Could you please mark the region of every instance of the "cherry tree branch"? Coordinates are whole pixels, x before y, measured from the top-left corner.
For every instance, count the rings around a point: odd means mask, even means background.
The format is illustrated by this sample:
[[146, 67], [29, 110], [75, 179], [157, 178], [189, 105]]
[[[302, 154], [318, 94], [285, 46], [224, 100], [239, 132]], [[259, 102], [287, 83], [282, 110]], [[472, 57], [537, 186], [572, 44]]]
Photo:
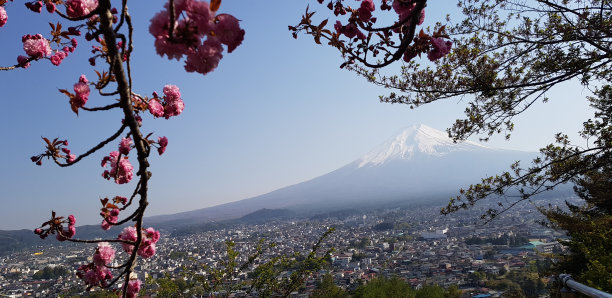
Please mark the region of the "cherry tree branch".
[[89, 150], [85, 153], [78, 156], [74, 161], [65, 163], [60, 163], [58, 159], [54, 155], [53, 159], [55, 163], [61, 167], [65, 167], [70, 166], [78, 162], [84, 158], [92, 154], [120, 136], [127, 126], [125, 124], [120, 127], [120, 129], [111, 136], [105, 140], [101, 142]]

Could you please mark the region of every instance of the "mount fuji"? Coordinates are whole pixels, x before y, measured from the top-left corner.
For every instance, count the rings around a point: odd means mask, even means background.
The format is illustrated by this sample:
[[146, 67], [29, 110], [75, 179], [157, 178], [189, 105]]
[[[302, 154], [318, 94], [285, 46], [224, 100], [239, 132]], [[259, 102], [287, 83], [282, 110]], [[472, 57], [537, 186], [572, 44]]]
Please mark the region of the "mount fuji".
[[492, 149], [470, 141], [455, 143], [443, 132], [425, 125], [408, 127], [398, 135], [360, 158], [334, 171], [304, 182], [289, 186], [261, 195], [243, 200], [191, 211], [170, 215], [153, 216], [146, 219], [150, 223], [173, 221], [184, 221], [192, 223], [236, 218], [263, 208], [286, 209], [299, 213], [329, 212], [335, 210], [360, 207], [373, 208], [391, 204], [406, 206], [431, 201], [445, 202], [451, 196], [456, 195], [461, 187], [466, 187], [488, 175], [494, 175], [508, 169], [510, 164], [518, 160], [530, 161], [537, 153], [496, 149]]

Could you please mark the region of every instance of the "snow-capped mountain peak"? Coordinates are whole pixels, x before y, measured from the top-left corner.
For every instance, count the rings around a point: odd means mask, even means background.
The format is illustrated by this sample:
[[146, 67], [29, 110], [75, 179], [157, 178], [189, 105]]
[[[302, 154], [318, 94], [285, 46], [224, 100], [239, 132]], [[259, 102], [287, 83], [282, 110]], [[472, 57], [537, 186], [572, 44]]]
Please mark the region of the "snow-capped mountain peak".
[[466, 141], [459, 143], [454, 143], [446, 133], [422, 124], [421, 125], [409, 127], [395, 137], [383, 144], [377, 149], [370, 152], [359, 159], [359, 168], [366, 166], [375, 166], [380, 165], [389, 160], [396, 159], [410, 160], [417, 154], [423, 154], [435, 156], [442, 156], [455, 151], [469, 151], [477, 149], [486, 149], [487, 147], [481, 145], [470, 141]]

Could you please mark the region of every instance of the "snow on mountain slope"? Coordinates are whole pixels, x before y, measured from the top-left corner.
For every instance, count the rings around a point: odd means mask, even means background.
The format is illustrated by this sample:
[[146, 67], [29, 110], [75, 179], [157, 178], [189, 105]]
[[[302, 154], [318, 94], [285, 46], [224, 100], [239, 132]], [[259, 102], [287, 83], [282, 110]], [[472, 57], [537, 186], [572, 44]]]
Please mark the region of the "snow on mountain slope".
[[390, 160], [400, 159], [407, 160], [412, 159], [415, 155], [420, 153], [435, 156], [443, 156], [451, 152], [460, 151], [471, 151], [477, 149], [481, 150], [489, 148], [470, 141], [466, 141], [459, 143], [455, 143], [450, 139], [446, 133], [422, 124], [418, 126], [413, 126], [405, 130], [394, 138], [383, 144], [378, 148], [368, 153], [359, 160], [359, 167], [372, 166], [378, 166]]

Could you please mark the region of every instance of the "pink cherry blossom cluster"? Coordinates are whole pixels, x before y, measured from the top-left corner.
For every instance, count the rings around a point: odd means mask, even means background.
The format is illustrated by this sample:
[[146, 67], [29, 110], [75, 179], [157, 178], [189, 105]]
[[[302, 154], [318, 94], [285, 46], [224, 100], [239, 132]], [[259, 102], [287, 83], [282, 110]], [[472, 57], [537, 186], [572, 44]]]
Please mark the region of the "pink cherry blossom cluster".
[[[394, 0], [392, 4], [392, 6], [394, 10], [399, 16], [399, 21], [403, 21], [407, 18], [411, 16], [416, 6], [416, 3], [412, 1], [406, 1]], [[420, 17], [418, 22], [417, 25], [421, 25], [424, 21], [425, 14], [423, 9], [418, 13], [420, 13]]]
[[[33, 35], [27, 34], [22, 37], [23, 49], [28, 56], [18, 56], [17, 60], [19, 65], [24, 68], [29, 68], [29, 60], [34, 60], [50, 56], [53, 52], [50, 46], [50, 42], [40, 34]], [[76, 39], [72, 38], [70, 41], [70, 46], [65, 46], [61, 49], [56, 51], [49, 59], [54, 66], [59, 66], [63, 60], [65, 58], [76, 49], [78, 43]]]
[[452, 41], [446, 40], [441, 36], [448, 37], [442, 34], [442, 29], [431, 36], [427, 35], [421, 32], [418, 37], [414, 39], [414, 44], [407, 48], [405, 52], [403, 57], [404, 61], [408, 62], [416, 56], [426, 52], [429, 60], [433, 62], [447, 55], [450, 51], [452, 47]]
[[122, 139], [119, 145], [119, 152], [124, 155], [128, 155], [133, 145], [133, 142], [131, 138], [129, 137], [125, 138], [122, 138]]
[[110, 263], [114, 260], [115, 254], [115, 249], [107, 242], [100, 242], [97, 249], [93, 256], [93, 263], [98, 266], [104, 266]]
[[[41, 227], [34, 230], [34, 233], [38, 235], [41, 239], [45, 239], [49, 234], [56, 234], [56, 239], [60, 241], [64, 241], [72, 238], [76, 234], [76, 230], [75, 226], [76, 222], [74, 215], [69, 215], [67, 220], [64, 220], [63, 217], [56, 217], [54, 212], [52, 212], [52, 219], [44, 223]], [[68, 223], [68, 227], [64, 230], [63, 224]], [[44, 229], [45, 226], [49, 226], [48, 228]]]
[[33, 35], [27, 34], [22, 37], [23, 48], [27, 55], [31, 57], [36, 59], [46, 57], [50, 55], [52, 51], [48, 40], [44, 38], [41, 34], [37, 34]]
[[[138, 249], [137, 254], [144, 258], [150, 258], [155, 254], [156, 250], [155, 246], [158, 241], [160, 237], [160, 233], [152, 228], [151, 227], [142, 231], [142, 235], [143, 239]], [[137, 241], [137, 231], [135, 227], [131, 226], [125, 228], [117, 239], [127, 241]], [[122, 247], [126, 253], [132, 253], [134, 249], [134, 245], [126, 243], [122, 243]]]
[[65, 46], [61, 50], [57, 50], [54, 55], [53, 54], [50, 58], [51, 63], [56, 66], [59, 66], [63, 60], [65, 58], [69, 55], [67, 54], [74, 52], [75, 49], [78, 44], [77, 40], [73, 37], [71, 40], [71, 47]]
[[[80, 266], [77, 270], [77, 276], [83, 280], [89, 286], [95, 286], [106, 287], [113, 276], [108, 266], [115, 260], [116, 250], [107, 242], [100, 242], [93, 255], [91, 263]], [[159, 240], [160, 234], [151, 227], [143, 231], [143, 235], [144, 239], [138, 251], [139, 255], [145, 258], [149, 258], [155, 254], [155, 243]], [[133, 279], [128, 282], [126, 297], [136, 297], [140, 290], [141, 284], [140, 280]], [[119, 236], [119, 240], [131, 241], [135, 242], [137, 238], [135, 227], [126, 227]], [[133, 244], [122, 243], [124, 250], [128, 253], [133, 252]]]
[[99, 286], [103, 287], [107, 286], [107, 282], [113, 278], [112, 272], [105, 266], [98, 266], [93, 262], [88, 264], [82, 265], [78, 268], [76, 273], [77, 277], [81, 278], [87, 285], [92, 286]]
[[80, 75], [78, 82], [74, 84], [73, 89], [75, 93], [74, 97], [71, 97], [70, 102], [72, 106], [78, 108], [82, 108], [86, 103], [90, 94], [90, 90], [89, 83], [85, 75]]
[[363, 22], [367, 22], [371, 20], [372, 18], [372, 13], [375, 9], [375, 4], [374, 6], [373, 0], [362, 0], [360, 7], [357, 11], [358, 13], [359, 19]]
[[98, 0], [69, 0], [65, 2], [66, 8], [66, 14], [70, 17], [81, 17], [86, 15], [90, 13], [97, 8], [98, 4]]
[[76, 233], [75, 223], [76, 223], [75, 217], [73, 215], [69, 215], [68, 220], [68, 225], [67, 229], [60, 229], [61, 233], [59, 231], [56, 235], [57, 240], [62, 241], [64, 241], [73, 237]]
[[[181, 59], [185, 54], [185, 70], [189, 72], [208, 73], [215, 69], [222, 58], [223, 44], [227, 46], [228, 54], [241, 44], [244, 38], [245, 31], [240, 28], [238, 19], [228, 14], [220, 14], [215, 16], [215, 12], [211, 10], [208, 2], [195, 0], [174, 0], [176, 21], [173, 28], [170, 28], [170, 19], [169, 4], [165, 5], [165, 10], [158, 13], [151, 19], [150, 32], [155, 38], [155, 46], [157, 53], [161, 56], [167, 55], [169, 59]], [[170, 30], [172, 30], [172, 40], [170, 36]]]
[[180, 91], [178, 87], [174, 85], [166, 85], [163, 89], [164, 97], [160, 98], [156, 92], [153, 93], [153, 98], [149, 100], [148, 109], [151, 114], [156, 117], [163, 117], [167, 119], [172, 116], [176, 116], [181, 114], [184, 109], [184, 103], [181, 97]]
[[443, 38], [437, 37], [433, 37], [430, 39], [432, 48], [427, 54], [427, 56], [430, 61], [434, 61], [439, 59], [443, 57], [449, 53], [451, 49], [452, 45], [452, 41], [448, 40], [445, 41]]
[[356, 37], [359, 39], [363, 40], [367, 37], [357, 28], [357, 25], [353, 23], [347, 23], [349, 24], [343, 26], [339, 20], [338, 19], [334, 25], [334, 29], [340, 34], [342, 34], [349, 38], [353, 38]]
[[140, 292], [141, 285], [141, 281], [137, 279], [131, 279], [128, 283], [126, 294], [126, 298], [130, 298], [137, 297], [139, 290]]
[[113, 178], [116, 184], [124, 184], [130, 182], [133, 177], [133, 166], [129, 161], [127, 156], [122, 157], [119, 151], [112, 151], [109, 155], [104, 157], [101, 163], [101, 167], [106, 167], [107, 163], [111, 164], [110, 165], [110, 170], [105, 170], [102, 175], [105, 179], [109, 180]]
[[6, 24], [8, 20], [8, 16], [4, 7], [2, 6], [0, 6], [0, 27], [2, 27]]
[[[416, 27], [424, 23], [425, 13], [416, 0], [381, 0], [382, 4], [379, 6], [381, 11], [390, 11], [396, 13], [398, 20], [391, 26], [374, 28], [377, 18], [373, 16], [376, 6], [373, 0], [361, 0], [358, 8], [343, 5], [343, 1], [332, 1], [328, 3], [327, 8], [333, 11], [336, 16], [349, 14], [348, 22], [344, 24], [338, 19], [334, 24], [334, 33], [329, 33], [321, 29], [327, 25], [327, 19], [318, 26], [311, 24], [310, 14], [307, 13], [298, 26], [289, 26], [289, 30], [293, 31], [293, 37], [297, 38], [298, 33], [305, 29], [310, 34], [315, 36], [315, 40], [318, 44], [321, 36], [325, 36], [334, 43], [340, 34], [352, 41], [347, 45], [340, 41], [344, 45], [341, 50], [351, 52], [355, 58], [370, 52], [375, 58], [381, 48], [389, 47], [391, 53], [398, 46], [389, 38], [395, 34], [399, 34], [400, 38], [411, 35], [419, 31], [409, 32]], [[449, 53], [452, 47], [452, 43], [443, 26], [430, 35], [422, 30], [403, 45], [399, 51], [405, 51], [393, 54], [393, 58], [389, 62], [399, 58], [399, 54], [403, 54], [404, 61], [409, 62], [415, 57], [425, 53], [430, 61], [436, 61]], [[341, 66], [341, 68], [348, 64], [355, 63], [355, 59], [351, 58]], [[368, 39], [363, 32], [370, 32]], [[326, 0], [317, 0], [321, 4]]]

